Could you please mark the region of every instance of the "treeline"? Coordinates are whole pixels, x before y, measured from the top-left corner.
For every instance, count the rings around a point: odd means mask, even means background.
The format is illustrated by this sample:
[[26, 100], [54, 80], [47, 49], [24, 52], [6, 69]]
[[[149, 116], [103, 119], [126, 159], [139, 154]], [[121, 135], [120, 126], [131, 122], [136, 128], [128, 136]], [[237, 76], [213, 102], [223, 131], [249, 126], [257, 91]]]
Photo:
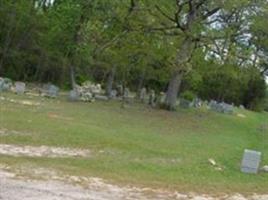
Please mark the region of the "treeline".
[[138, 91], [143, 87], [166, 92], [165, 108], [172, 110], [175, 106], [177, 97], [186, 93], [207, 100], [212, 99], [238, 105], [243, 105], [248, 108], [258, 110], [264, 108], [266, 92], [265, 75], [267, 71], [268, 30], [266, 23], [268, 12], [267, 1], [243, 0], [212, 0], [208, 1], [198, 0], [113, 0], [22, 0], [0, 0], [0, 76], [8, 77], [17, 80], [32, 82], [52, 82], [67, 89], [86, 80], [96, 81], [105, 85], [108, 96], [115, 84], [120, 84], [134, 91]]

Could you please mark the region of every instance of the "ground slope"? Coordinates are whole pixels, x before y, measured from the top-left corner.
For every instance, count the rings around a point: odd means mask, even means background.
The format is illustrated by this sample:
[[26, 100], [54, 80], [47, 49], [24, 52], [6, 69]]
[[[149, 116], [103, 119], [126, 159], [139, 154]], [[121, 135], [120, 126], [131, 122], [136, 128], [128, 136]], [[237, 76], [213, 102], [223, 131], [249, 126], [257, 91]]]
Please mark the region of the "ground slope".
[[[12, 146], [28, 147], [36, 149], [43, 145], [47, 147], [59, 147], [71, 149], [78, 149], [90, 151], [90, 157], [64, 157], [34, 156], [24, 154], [20, 155], [0, 154], [0, 163], [16, 168], [23, 166], [52, 168], [71, 175], [100, 177], [118, 184], [126, 184], [168, 189], [173, 190], [211, 193], [230, 192], [251, 193], [255, 192], [262, 193], [266, 192], [268, 185], [268, 175], [263, 173], [256, 175], [242, 174], [239, 169], [242, 155], [245, 148], [262, 151], [263, 155], [262, 164], [268, 164], [268, 114], [237, 110], [234, 115], [225, 115], [212, 112], [204, 108], [195, 110], [178, 110], [178, 112], [168, 112], [161, 110], [154, 110], [142, 105], [131, 105], [123, 110], [118, 102], [75, 103], [67, 102], [64, 98], [53, 100], [39, 97], [19, 96], [8, 94], [1, 94], [0, 105], [0, 144], [8, 144]], [[216, 166], [212, 166], [207, 160], [211, 158], [217, 162]]]

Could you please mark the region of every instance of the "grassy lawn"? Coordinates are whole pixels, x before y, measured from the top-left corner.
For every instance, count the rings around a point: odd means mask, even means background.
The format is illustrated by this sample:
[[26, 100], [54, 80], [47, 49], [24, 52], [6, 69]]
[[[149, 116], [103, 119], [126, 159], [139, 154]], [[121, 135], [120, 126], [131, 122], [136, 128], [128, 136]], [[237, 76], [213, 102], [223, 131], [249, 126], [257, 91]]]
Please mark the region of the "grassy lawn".
[[[262, 164], [268, 164], [268, 113], [256, 113], [243, 110], [236, 110], [244, 116], [218, 114], [205, 109], [179, 110], [175, 112], [168, 112], [161, 110], [153, 110], [143, 105], [132, 105], [122, 110], [119, 102], [74, 103], [68, 102], [63, 98], [54, 100], [48, 99], [43, 100], [39, 97], [18, 96], [4, 93], [0, 95], [14, 99], [29, 99], [36, 102], [40, 102], [41, 106], [31, 106], [18, 104], [6, 101], [0, 101], [0, 128], [21, 132], [22, 134], [0, 135], [0, 143], [27, 145], [43, 145], [91, 149], [92, 153], [92, 158], [40, 158], [16, 157], [0, 155], [0, 162], [12, 166], [30, 165], [54, 168], [73, 175], [84, 175], [101, 177], [120, 184], [127, 184], [174, 189], [182, 191], [212, 192], [267, 192], [268, 182], [268, 174], [249, 175], [240, 173], [240, 164], [244, 148], [259, 150], [263, 153]], [[213, 158], [224, 170], [218, 171], [208, 163], [208, 158]]]

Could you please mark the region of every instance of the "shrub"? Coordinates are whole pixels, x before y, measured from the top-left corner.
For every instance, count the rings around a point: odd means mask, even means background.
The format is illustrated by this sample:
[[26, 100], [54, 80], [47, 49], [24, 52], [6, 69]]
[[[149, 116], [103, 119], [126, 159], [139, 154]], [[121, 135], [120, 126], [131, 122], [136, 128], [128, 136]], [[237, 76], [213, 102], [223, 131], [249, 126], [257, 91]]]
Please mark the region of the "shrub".
[[183, 92], [180, 96], [182, 98], [189, 101], [193, 101], [196, 97], [196, 96], [193, 92], [188, 90], [188, 91]]

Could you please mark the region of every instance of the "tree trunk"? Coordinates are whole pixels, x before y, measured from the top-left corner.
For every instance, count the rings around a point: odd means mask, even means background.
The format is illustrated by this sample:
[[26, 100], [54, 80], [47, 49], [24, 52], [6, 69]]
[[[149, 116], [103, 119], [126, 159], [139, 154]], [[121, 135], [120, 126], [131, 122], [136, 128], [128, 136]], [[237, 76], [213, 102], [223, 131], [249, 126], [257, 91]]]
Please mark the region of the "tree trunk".
[[180, 87], [183, 75], [182, 73], [178, 73], [174, 74], [169, 82], [168, 89], [166, 94], [166, 98], [165, 102], [166, 106], [165, 105], [166, 109], [171, 110], [175, 110], [177, 99], [178, 94]]
[[165, 108], [169, 110], [175, 110], [178, 93], [179, 93], [182, 79], [184, 74], [188, 72], [190, 70], [189, 66], [189, 62], [191, 58], [193, 50], [194, 50], [194, 43], [191, 38], [187, 37], [186, 37], [182, 43], [177, 55], [173, 73], [169, 82], [168, 89], [166, 95], [165, 104]]
[[70, 68], [70, 77], [71, 85], [72, 89], [75, 89], [76, 84], [75, 75], [75, 70], [73, 65], [71, 65]]
[[144, 85], [145, 73], [145, 69], [144, 69], [141, 74], [139, 78], [137, 90], [138, 95], [139, 94]]
[[113, 88], [113, 84], [116, 71], [116, 67], [113, 67], [109, 73], [107, 81], [106, 90], [106, 94], [109, 98], [111, 97], [111, 93]]

